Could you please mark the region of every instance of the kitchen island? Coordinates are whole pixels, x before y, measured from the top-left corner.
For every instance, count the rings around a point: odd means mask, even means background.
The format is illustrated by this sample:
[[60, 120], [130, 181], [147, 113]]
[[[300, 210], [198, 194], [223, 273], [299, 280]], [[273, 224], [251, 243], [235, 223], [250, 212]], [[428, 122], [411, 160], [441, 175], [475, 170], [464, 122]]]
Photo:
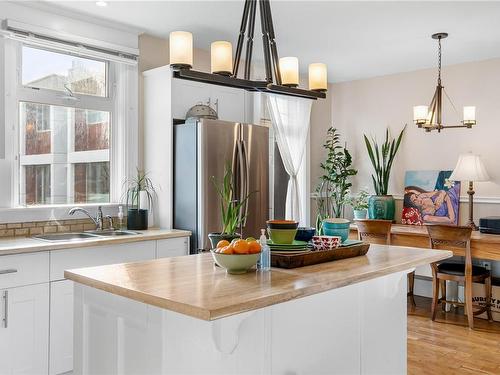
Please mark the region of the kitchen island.
[[406, 374], [406, 275], [416, 267], [450, 257], [452, 252], [373, 244], [365, 256], [288, 270], [274, 269], [269, 272], [252, 272], [242, 275], [230, 275], [214, 265], [210, 254], [188, 256], [133, 263], [112, 265], [65, 271], [65, 277], [75, 281], [75, 317], [74, 374], [353, 374]]

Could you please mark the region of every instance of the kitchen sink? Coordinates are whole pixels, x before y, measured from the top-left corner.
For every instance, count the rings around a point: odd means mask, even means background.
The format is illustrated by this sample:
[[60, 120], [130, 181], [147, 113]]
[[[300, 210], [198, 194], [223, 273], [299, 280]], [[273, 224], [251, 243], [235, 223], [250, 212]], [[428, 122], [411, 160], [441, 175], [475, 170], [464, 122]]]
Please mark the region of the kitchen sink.
[[45, 234], [33, 236], [33, 238], [51, 242], [82, 241], [91, 239], [95, 239], [98, 237], [94, 234], [81, 232], [82, 233], [61, 233]]
[[100, 237], [113, 237], [118, 236], [137, 235], [141, 233], [132, 231], [125, 230], [105, 230], [101, 231], [93, 231], [74, 233], [63, 233], [45, 234], [33, 236], [33, 238], [45, 241], [52, 242], [76, 242], [89, 240], [96, 239]]
[[92, 231], [86, 232], [84, 233], [89, 233], [96, 236], [112, 237], [117, 236], [138, 235], [142, 233], [126, 230], [104, 230], [102, 231]]

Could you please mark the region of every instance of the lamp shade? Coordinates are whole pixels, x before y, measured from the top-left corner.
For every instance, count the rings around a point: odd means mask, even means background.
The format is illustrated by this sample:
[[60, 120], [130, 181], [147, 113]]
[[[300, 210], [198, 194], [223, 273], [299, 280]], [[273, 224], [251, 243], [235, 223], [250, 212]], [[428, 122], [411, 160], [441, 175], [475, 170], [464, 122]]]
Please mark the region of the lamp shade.
[[471, 153], [459, 155], [459, 159], [449, 179], [453, 181], [472, 181], [476, 182], [483, 181], [489, 181], [489, 176], [479, 155], [475, 155]]
[[225, 75], [231, 75], [233, 67], [232, 62], [232, 46], [230, 42], [226, 41], [216, 41], [211, 44], [211, 69], [212, 73], [220, 74]]
[[174, 67], [192, 67], [193, 61], [193, 37], [190, 32], [180, 31], [175, 31], [170, 33], [169, 42], [170, 65]]
[[311, 90], [323, 92], [327, 91], [327, 68], [326, 64], [320, 63], [313, 63], [309, 65], [309, 90]]
[[299, 65], [297, 57], [283, 57], [279, 59], [279, 64], [281, 75], [282, 85], [294, 87], [298, 86], [299, 82]]

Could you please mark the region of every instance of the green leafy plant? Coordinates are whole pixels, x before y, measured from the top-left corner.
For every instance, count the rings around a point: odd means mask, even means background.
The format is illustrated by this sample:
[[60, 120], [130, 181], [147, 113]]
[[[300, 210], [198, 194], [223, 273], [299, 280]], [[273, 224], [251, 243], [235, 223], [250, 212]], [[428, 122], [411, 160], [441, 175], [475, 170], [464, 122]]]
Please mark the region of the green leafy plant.
[[141, 192], [145, 193], [149, 209], [151, 208], [154, 199], [156, 195], [156, 190], [151, 180], [143, 170], [136, 168], [136, 175], [133, 177], [128, 179], [124, 181], [126, 205], [130, 208], [139, 210], [141, 206]]
[[220, 200], [221, 222], [222, 229], [221, 234], [234, 235], [246, 216], [241, 214], [243, 207], [248, 199], [250, 194], [240, 200], [234, 200], [235, 193], [234, 188], [232, 171], [230, 165], [226, 165], [222, 182], [218, 183], [213, 175], [211, 178]]
[[386, 129], [384, 144], [379, 145], [374, 137], [370, 140], [365, 134], [364, 138], [367, 150], [372, 164], [375, 170], [375, 175], [372, 174], [372, 179], [374, 188], [376, 195], [387, 195], [390, 174], [393, 162], [401, 143], [401, 141], [407, 125], [405, 125], [396, 139], [391, 138], [389, 129]]
[[368, 205], [369, 193], [365, 190], [360, 190], [358, 194], [348, 194], [345, 200], [345, 203], [350, 205], [354, 210], [364, 210], [368, 209]]
[[352, 166], [352, 158], [347, 148], [340, 145], [340, 136], [335, 128], [330, 127], [327, 132], [326, 141], [323, 146], [327, 151], [327, 158], [320, 166], [324, 173], [320, 178], [321, 181], [316, 190], [317, 196], [317, 203], [318, 213], [316, 223], [317, 230], [321, 232], [322, 221], [327, 218], [336, 218], [342, 215], [345, 202], [345, 198], [349, 190], [352, 185], [348, 179], [358, 173]]

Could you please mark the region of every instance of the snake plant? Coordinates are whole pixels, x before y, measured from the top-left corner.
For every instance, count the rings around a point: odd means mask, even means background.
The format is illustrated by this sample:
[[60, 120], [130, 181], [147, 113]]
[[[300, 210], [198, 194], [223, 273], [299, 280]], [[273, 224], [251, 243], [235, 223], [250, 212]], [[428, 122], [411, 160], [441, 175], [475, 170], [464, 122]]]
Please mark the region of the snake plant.
[[386, 129], [384, 144], [379, 145], [374, 137], [370, 140], [365, 134], [364, 138], [366, 146], [370, 159], [375, 171], [375, 175], [371, 175], [376, 196], [377, 195], [387, 195], [390, 175], [393, 162], [401, 143], [401, 141], [407, 125], [405, 125], [396, 139], [391, 138], [389, 129]]

